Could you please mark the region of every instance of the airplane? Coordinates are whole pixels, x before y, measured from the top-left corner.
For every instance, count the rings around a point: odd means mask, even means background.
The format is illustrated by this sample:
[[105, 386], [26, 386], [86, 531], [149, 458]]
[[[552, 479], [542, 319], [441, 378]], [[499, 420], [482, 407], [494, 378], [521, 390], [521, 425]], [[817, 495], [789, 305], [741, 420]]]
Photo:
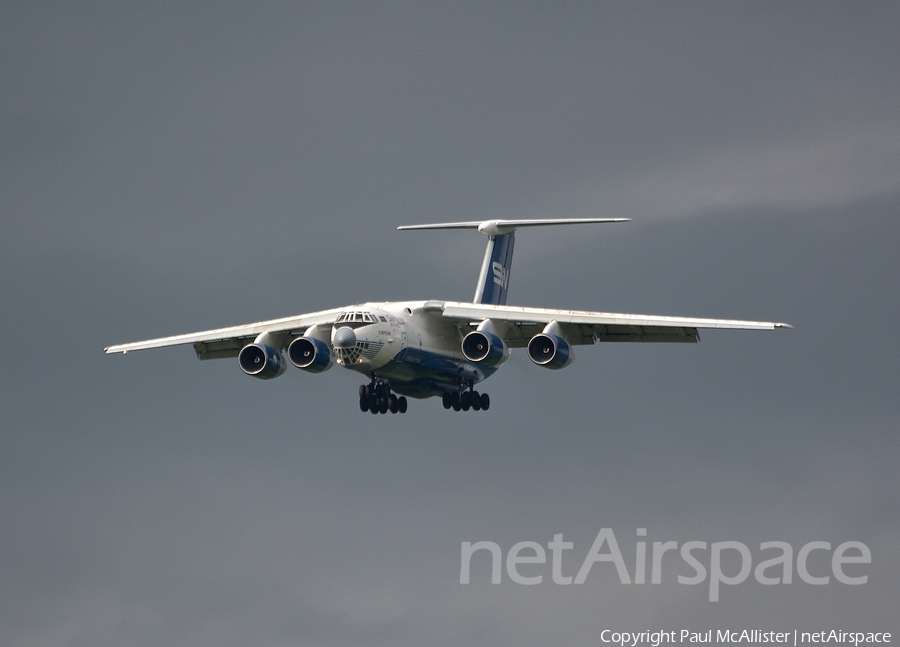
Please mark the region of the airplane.
[[628, 218], [575, 218], [571, 219], [491, 220], [400, 226], [397, 230], [474, 229], [489, 238], [472, 302], [439, 301], [371, 302], [243, 325], [105, 347], [105, 353], [126, 353], [137, 350], [192, 344], [199, 360], [237, 357], [241, 371], [258, 379], [274, 379], [287, 370], [283, 352], [292, 366], [309, 373], [321, 373], [336, 364], [366, 376], [369, 381], [359, 387], [359, 410], [376, 414], [407, 412], [408, 398], [424, 399], [440, 395], [444, 409], [486, 411], [490, 408], [490, 395], [476, 391], [475, 386], [495, 373], [508, 358], [512, 348], [524, 348], [534, 365], [557, 371], [573, 363], [573, 346], [604, 342], [698, 343], [698, 329], [746, 329], [769, 330], [792, 327], [784, 323], [610, 313], [506, 306], [516, 230], [523, 228], [565, 225], [627, 222]]

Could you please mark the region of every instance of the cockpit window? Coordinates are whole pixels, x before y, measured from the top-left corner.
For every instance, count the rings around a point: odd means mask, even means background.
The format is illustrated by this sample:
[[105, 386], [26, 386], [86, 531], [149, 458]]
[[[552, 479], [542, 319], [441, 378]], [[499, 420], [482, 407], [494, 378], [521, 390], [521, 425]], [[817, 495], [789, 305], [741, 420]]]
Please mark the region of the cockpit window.
[[[335, 323], [338, 324], [360, 324], [364, 325], [378, 322], [377, 318], [368, 312], [355, 311], [357, 312], [347, 312], [340, 314]], [[356, 326], [350, 326], [355, 328]]]

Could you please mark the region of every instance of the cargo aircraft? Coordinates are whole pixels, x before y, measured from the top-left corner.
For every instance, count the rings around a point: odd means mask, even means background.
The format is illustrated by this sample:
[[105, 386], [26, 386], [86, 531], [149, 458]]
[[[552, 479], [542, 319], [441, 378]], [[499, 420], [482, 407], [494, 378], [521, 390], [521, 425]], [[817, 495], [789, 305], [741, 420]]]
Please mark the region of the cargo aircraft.
[[497, 220], [401, 226], [400, 230], [443, 229], [475, 229], [489, 239], [472, 302], [437, 301], [372, 302], [255, 323], [106, 347], [106, 353], [119, 353], [191, 343], [200, 360], [237, 357], [241, 371], [259, 379], [273, 379], [285, 373], [288, 362], [302, 371], [319, 374], [336, 364], [367, 377], [369, 382], [359, 387], [359, 410], [376, 414], [407, 412], [407, 397], [422, 399], [440, 395], [444, 409], [486, 411], [490, 406], [489, 394], [476, 391], [474, 387], [497, 371], [513, 348], [525, 348], [532, 362], [546, 369], [561, 369], [573, 362], [573, 346], [604, 342], [699, 342], [698, 328], [771, 330], [791, 327], [783, 323], [611, 313], [506, 306], [516, 229], [546, 226], [625, 222], [624, 218], [583, 218], [575, 219]]

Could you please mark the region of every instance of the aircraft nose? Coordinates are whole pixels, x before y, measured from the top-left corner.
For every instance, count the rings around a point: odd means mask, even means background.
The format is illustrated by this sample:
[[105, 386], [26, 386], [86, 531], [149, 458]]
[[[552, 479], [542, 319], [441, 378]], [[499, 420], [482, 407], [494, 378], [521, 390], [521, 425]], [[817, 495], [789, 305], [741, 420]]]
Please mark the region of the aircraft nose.
[[356, 344], [356, 336], [354, 332], [351, 328], [345, 326], [337, 329], [333, 334], [332, 343], [333, 347], [337, 349], [353, 348]]

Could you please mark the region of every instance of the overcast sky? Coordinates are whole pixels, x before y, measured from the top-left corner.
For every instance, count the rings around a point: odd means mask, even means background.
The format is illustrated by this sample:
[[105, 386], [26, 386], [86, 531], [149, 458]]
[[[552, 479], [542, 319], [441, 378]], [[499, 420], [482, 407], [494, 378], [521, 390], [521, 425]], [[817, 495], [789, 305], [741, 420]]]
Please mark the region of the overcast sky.
[[[900, 341], [892, 325], [900, 318], [900, 4], [891, 3], [136, 3], [0, 2], [0, 322], [8, 357], [0, 385], [0, 645], [23, 646], [598, 645], [602, 631], [734, 629], [900, 631], [900, 507]], [[515, 305], [790, 322], [795, 330], [768, 332], [707, 331], [698, 345], [601, 345], [578, 348], [576, 363], [562, 371], [543, 371], [519, 352], [482, 388], [493, 397], [489, 413], [452, 413], [435, 400], [412, 401], [406, 416], [373, 416], [357, 411], [358, 376], [339, 368], [314, 376], [292, 369], [276, 381], [251, 380], [230, 360], [198, 362], [189, 346], [106, 357], [107, 345], [377, 300], [471, 298], [486, 240], [474, 232], [396, 232], [398, 225], [474, 218], [632, 217], [628, 224], [519, 233], [509, 295]], [[709, 602], [709, 583], [678, 584], [693, 572], [675, 551], [664, 555], [661, 584], [621, 584], [612, 564], [597, 564], [583, 585], [554, 585], [549, 564], [521, 565], [523, 575], [544, 575], [540, 585], [491, 584], [487, 553], [473, 559], [471, 584], [460, 584], [461, 543], [493, 540], [505, 554], [518, 542], [571, 541], [562, 574], [575, 575], [601, 528], [612, 528], [633, 577], [637, 542], [742, 541], [758, 565], [763, 542], [866, 544], [872, 564], [846, 567], [866, 585], [792, 583], [765, 587], [752, 576]], [[832, 575], [829, 551], [811, 553], [811, 574]]]

